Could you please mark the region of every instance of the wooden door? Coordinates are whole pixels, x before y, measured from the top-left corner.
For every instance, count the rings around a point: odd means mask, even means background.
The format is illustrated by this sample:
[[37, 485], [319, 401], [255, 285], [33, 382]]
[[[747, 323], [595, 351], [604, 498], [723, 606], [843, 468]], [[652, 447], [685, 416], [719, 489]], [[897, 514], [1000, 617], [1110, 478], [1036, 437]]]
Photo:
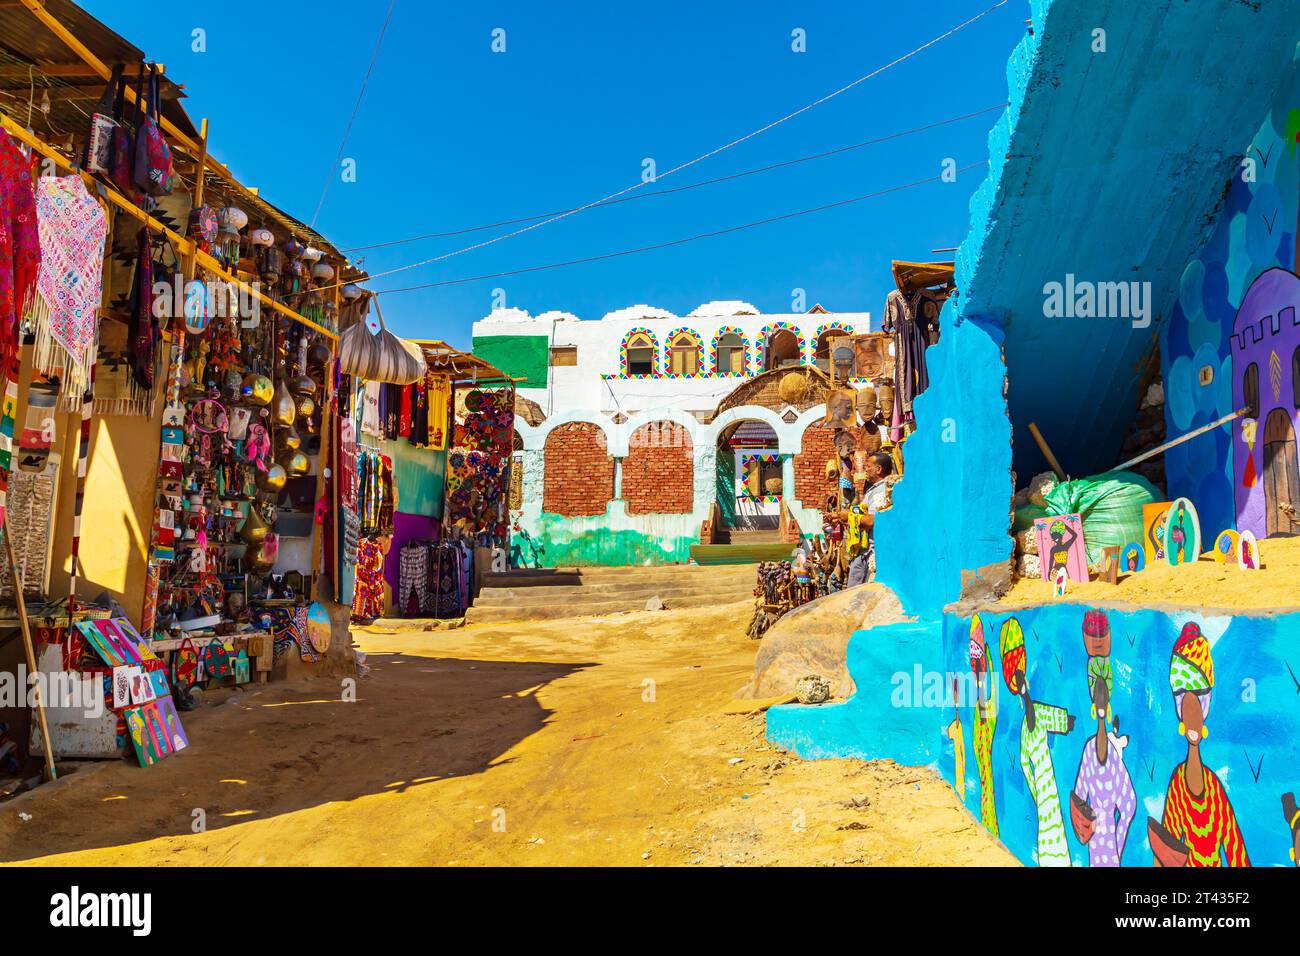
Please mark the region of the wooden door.
[[1267, 535], [1286, 533], [1300, 533], [1300, 523], [1295, 516], [1300, 508], [1300, 463], [1295, 432], [1287, 410], [1283, 408], [1276, 408], [1269, 414], [1265, 424], [1263, 462]]

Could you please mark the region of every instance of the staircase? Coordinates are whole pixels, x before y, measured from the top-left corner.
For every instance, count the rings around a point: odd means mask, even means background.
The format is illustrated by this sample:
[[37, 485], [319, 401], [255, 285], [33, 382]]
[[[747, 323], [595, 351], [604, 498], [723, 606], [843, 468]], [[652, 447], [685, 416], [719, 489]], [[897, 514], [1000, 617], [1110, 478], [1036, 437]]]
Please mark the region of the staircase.
[[762, 530], [749, 530], [720, 527], [715, 533], [715, 544], [693, 545], [690, 549], [691, 558], [701, 565], [714, 566], [739, 565], [754, 565], [761, 562], [788, 560], [794, 547], [792, 543], [781, 541], [782, 535], [778, 529]]
[[479, 596], [466, 614], [466, 623], [497, 623], [509, 621], [553, 619], [642, 611], [650, 599], [657, 596], [668, 609], [716, 606], [750, 599], [756, 580], [756, 567], [753, 563], [714, 567], [687, 565], [619, 568], [582, 568], [526, 569], [487, 573]]

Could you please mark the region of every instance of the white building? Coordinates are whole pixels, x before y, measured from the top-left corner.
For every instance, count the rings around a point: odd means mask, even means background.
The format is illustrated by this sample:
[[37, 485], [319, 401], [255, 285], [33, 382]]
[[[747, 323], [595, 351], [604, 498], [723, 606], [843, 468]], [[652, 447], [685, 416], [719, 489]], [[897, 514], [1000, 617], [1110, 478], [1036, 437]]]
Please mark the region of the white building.
[[704, 418], [712, 414], [718, 402], [745, 379], [760, 372], [787, 365], [816, 364], [828, 371], [835, 360], [852, 362], [851, 349], [832, 355], [834, 337], [870, 332], [869, 312], [831, 313], [817, 306], [807, 313], [763, 314], [746, 302], [735, 301], [707, 302], [683, 318], [653, 306], [637, 305], [612, 312], [597, 320], [581, 320], [570, 313], [551, 311], [534, 317], [519, 309], [498, 309], [473, 325], [473, 351], [502, 369], [527, 379], [518, 392], [538, 404], [548, 417], [576, 410], [626, 415], [657, 408], [676, 408]]

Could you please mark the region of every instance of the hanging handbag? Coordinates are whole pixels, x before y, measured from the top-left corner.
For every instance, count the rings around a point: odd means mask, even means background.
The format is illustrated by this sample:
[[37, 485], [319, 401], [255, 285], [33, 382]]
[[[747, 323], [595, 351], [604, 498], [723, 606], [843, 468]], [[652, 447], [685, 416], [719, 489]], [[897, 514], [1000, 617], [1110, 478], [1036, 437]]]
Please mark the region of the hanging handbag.
[[[138, 202], [140, 198], [134, 184], [135, 135], [132, 128], [125, 119], [125, 95], [126, 83], [124, 77], [119, 80], [114, 108], [115, 118], [115, 126], [112, 132], [109, 176], [115, 186], [134, 202]], [[137, 94], [137, 122], [140, 117], [140, 106], [143, 95], [143, 76]]]
[[123, 81], [123, 64], [118, 64], [113, 67], [112, 75], [106, 86], [98, 106], [91, 117], [83, 166], [92, 173], [107, 174], [111, 171], [113, 139], [113, 135], [118, 125], [117, 118], [120, 114], [120, 109], [116, 115], [113, 107], [115, 94], [121, 89]]
[[404, 385], [423, 380], [428, 369], [423, 352], [418, 345], [399, 338], [388, 331], [376, 302], [376, 309], [380, 326], [379, 333], [373, 336], [362, 318], [343, 333], [339, 341], [339, 359], [341, 372], [368, 381]]
[[188, 638], [184, 638], [173, 656], [171, 677], [173, 687], [186, 690], [202, 679], [200, 656], [192, 640]]
[[173, 177], [171, 152], [159, 125], [161, 120], [159, 75], [156, 64], [149, 64], [148, 108], [143, 110], [136, 136], [136, 151], [134, 167], [134, 183], [145, 195], [155, 196], [170, 194], [173, 187]]
[[204, 666], [207, 673], [210, 677], [220, 680], [232, 675], [233, 667], [230, 652], [221, 639], [215, 637], [207, 646], [204, 653]]

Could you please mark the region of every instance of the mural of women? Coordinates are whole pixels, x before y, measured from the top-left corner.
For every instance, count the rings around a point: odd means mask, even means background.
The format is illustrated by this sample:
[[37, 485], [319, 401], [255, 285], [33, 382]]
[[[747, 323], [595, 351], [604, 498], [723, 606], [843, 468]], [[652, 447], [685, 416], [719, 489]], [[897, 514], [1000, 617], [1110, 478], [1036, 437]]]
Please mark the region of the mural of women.
[[1064, 708], [1036, 701], [1032, 698], [1026, 674], [1027, 656], [1022, 628], [1015, 618], [1009, 618], [1001, 630], [1002, 667], [1004, 679], [1010, 691], [1021, 698], [1025, 712], [1020, 739], [1020, 761], [1022, 770], [1038, 812], [1037, 861], [1040, 866], [1070, 866], [1070, 860], [1057, 785], [1048, 743], [1048, 734], [1065, 734], [1072, 730], [1075, 720]]
[[1300, 867], [1300, 810], [1297, 806], [1296, 798], [1294, 793], [1287, 793], [1282, 796], [1283, 815], [1289, 827], [1292, 846], [1290, 852], [1290, 859]]
[[996, 728], [997, 708], [982, 621], [977, 613], [972, 617], [970, 632], [970, 662], [974, 674], [976, 699], [973, 713], [975, 761], [980, 782], [980, 797], [981, 819], [987, 830], [996, 838], [999, 833], [995, 796], [992, 757], [993, 740]]
[[1169, 678], [1176, 711], [1180, 717], [1179, 733], [1187, 739], [1187, 759], [1174, 770], [1168, 785], [1162, 822], [1150, 824], [1152, 845], [1158, 865], [1168, 865], [1185, 859], [1185, 865], [1207, 867], [1250, 865], [1243, 838], [1225, 788], [1217, 776], [1202, 763], [1201, 746], [1210, 734], [1206, 722], [1209, 715], [1214, 683], [1214, 673], [1210, 644], [1196, 623], [1187, 623], [1175, 643], [1171, 657]]
[[1108, 620], [1103, 610], [1089, 610], [1084, 616], [1083, 632], [1087, 661], [1087, 680], [1098, 732], [1084, 746], [1071, 798], [1071, 820], [1075, 834], [1088, 848], [1090, 866], [1120, 866], [1136, 807], [1136, 792], [1123, 759], [1127, 738], [1118, 736], [1118, 718], [1114, 719], [1116, 734], [1108, 732], [1112, 716], [1110, 705], [1113, 689], [1113, 675], [1110, 661], [1111, 637]]

